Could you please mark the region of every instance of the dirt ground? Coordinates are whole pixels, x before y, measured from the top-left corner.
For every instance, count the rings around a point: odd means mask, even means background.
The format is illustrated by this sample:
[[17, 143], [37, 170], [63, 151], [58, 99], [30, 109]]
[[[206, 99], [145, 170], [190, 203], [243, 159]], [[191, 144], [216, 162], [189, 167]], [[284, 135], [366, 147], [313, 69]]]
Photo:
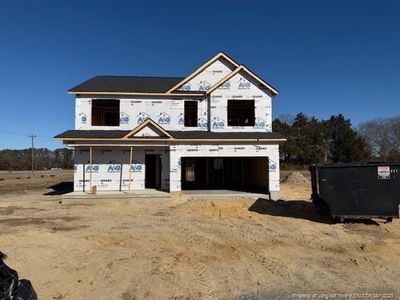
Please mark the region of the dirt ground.
[[31, 179], [9, 177], [0, 182], [0, 250], [8, 254], [7, 264], [19, 272], [20, 277], [30, 279], [40, 299], [219, 299], [273, 299], [300, 298], [302, 293], [379, 293], [383, 297], [396, 298], [400, 293], [400, 225], [398, 219], [387, 225], [383, 222], [331, 224], [328, 218], [315, 212], [309, 200], [310, 192], [308, 185], [282, 184], [282, 201], [270, 201], [263, 199], [182, 199], [178, 200], [158, 199], [112, 199], [61, 200], [57, 187], [68, 186], [67, 181], [71, 180], [71, 173], [61, 172], [52, 177], [48, 176]]

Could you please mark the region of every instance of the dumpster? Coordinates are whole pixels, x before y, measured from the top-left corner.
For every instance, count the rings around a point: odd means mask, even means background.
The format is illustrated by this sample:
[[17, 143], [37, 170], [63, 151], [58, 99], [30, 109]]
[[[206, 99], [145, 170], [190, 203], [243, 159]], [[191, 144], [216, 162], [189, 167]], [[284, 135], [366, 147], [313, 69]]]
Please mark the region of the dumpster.
[[394, 218], [399, 218], [400, 188], [400, 164], [386, 163], [372, 163], [368, 164], [344, 164], [322, 165], [310, 165], [312, 189], [312, 193], [311, 197], [315, 206], [327, 210], [332, 219], [338, 219], [343, 222], [345, 219], [366, 218], [364, 219], [383, 218], [390, 222]]

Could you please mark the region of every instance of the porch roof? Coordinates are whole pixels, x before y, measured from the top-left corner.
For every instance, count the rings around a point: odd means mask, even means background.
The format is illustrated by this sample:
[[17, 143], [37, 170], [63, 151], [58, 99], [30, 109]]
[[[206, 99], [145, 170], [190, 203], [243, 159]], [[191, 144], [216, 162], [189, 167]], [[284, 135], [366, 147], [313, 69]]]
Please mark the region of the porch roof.
[[[252, 140], [261, 140], [284, 141], [285, 137], [281, 134], [276, 132], [221, 132], [199, 131], [167, 131], [172, 137], [151, 137], [151, 139], [166, 140], [170, 141], [177, 140], [191, 141], [212, 140], [218, 141], [219, 140], [245, 140], [243, 141]], [[146, 140], [146, 137], [133, 137], [125, 138], [132, 131], [126, 130], [68, 130], [54, 137], [55, 138], [68, 141], [79, 140], [98, 140], [121, 141], [119, 140], [131, 141], [135, 140], [140, 141]]]

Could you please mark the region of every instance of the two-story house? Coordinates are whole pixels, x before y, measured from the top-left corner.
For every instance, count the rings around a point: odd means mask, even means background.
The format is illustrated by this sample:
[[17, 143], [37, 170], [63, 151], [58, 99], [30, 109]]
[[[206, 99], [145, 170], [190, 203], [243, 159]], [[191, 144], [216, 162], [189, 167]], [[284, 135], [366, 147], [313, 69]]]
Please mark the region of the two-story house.
[[95, 185], [100, 190], [129, 191], [147, 189], [158, 189], [176, 192], [187, 189], [228, 189], [270, 193], [271, 198], [277, 198], [279, 194], [279, 143], [285, 141], [284, 137], [272, 131], [272, 98], [279, 93], [276, 89], [244, 66], [239, 64], [225, 54], [221, 52], [186, 77], [96, 76], [70, 89], [69, 93], [75, 95], [75, 128], [55, 136], [75, 150], [74, 190], [90, 192]]

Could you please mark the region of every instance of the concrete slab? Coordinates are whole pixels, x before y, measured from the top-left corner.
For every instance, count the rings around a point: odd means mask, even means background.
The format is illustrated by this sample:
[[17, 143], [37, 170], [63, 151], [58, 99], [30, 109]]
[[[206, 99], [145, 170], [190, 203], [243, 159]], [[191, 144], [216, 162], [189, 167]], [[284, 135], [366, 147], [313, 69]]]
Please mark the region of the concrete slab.
[[151, 189], [144, 190], [127, 192], [129, 191], [99, 191], [95, 194], [91, 194], [86, 192], [73, 192], [62, 195], [62, 199], [103, 199], [132, 198], [144, 198], [148, 199], [163, 198], [169, 199], [170, 195], [168, 192]]
[[182, 191], [180, 192], [182, 196], [187, 197], [200, 198], [205, 197], [203, 198], [218, 197], [228, 197], [249, 198], [269, 198], [269, 194], [257, 193], [247, 192], [243, 191], [225, 190], [185, 190], [187, 191]]

